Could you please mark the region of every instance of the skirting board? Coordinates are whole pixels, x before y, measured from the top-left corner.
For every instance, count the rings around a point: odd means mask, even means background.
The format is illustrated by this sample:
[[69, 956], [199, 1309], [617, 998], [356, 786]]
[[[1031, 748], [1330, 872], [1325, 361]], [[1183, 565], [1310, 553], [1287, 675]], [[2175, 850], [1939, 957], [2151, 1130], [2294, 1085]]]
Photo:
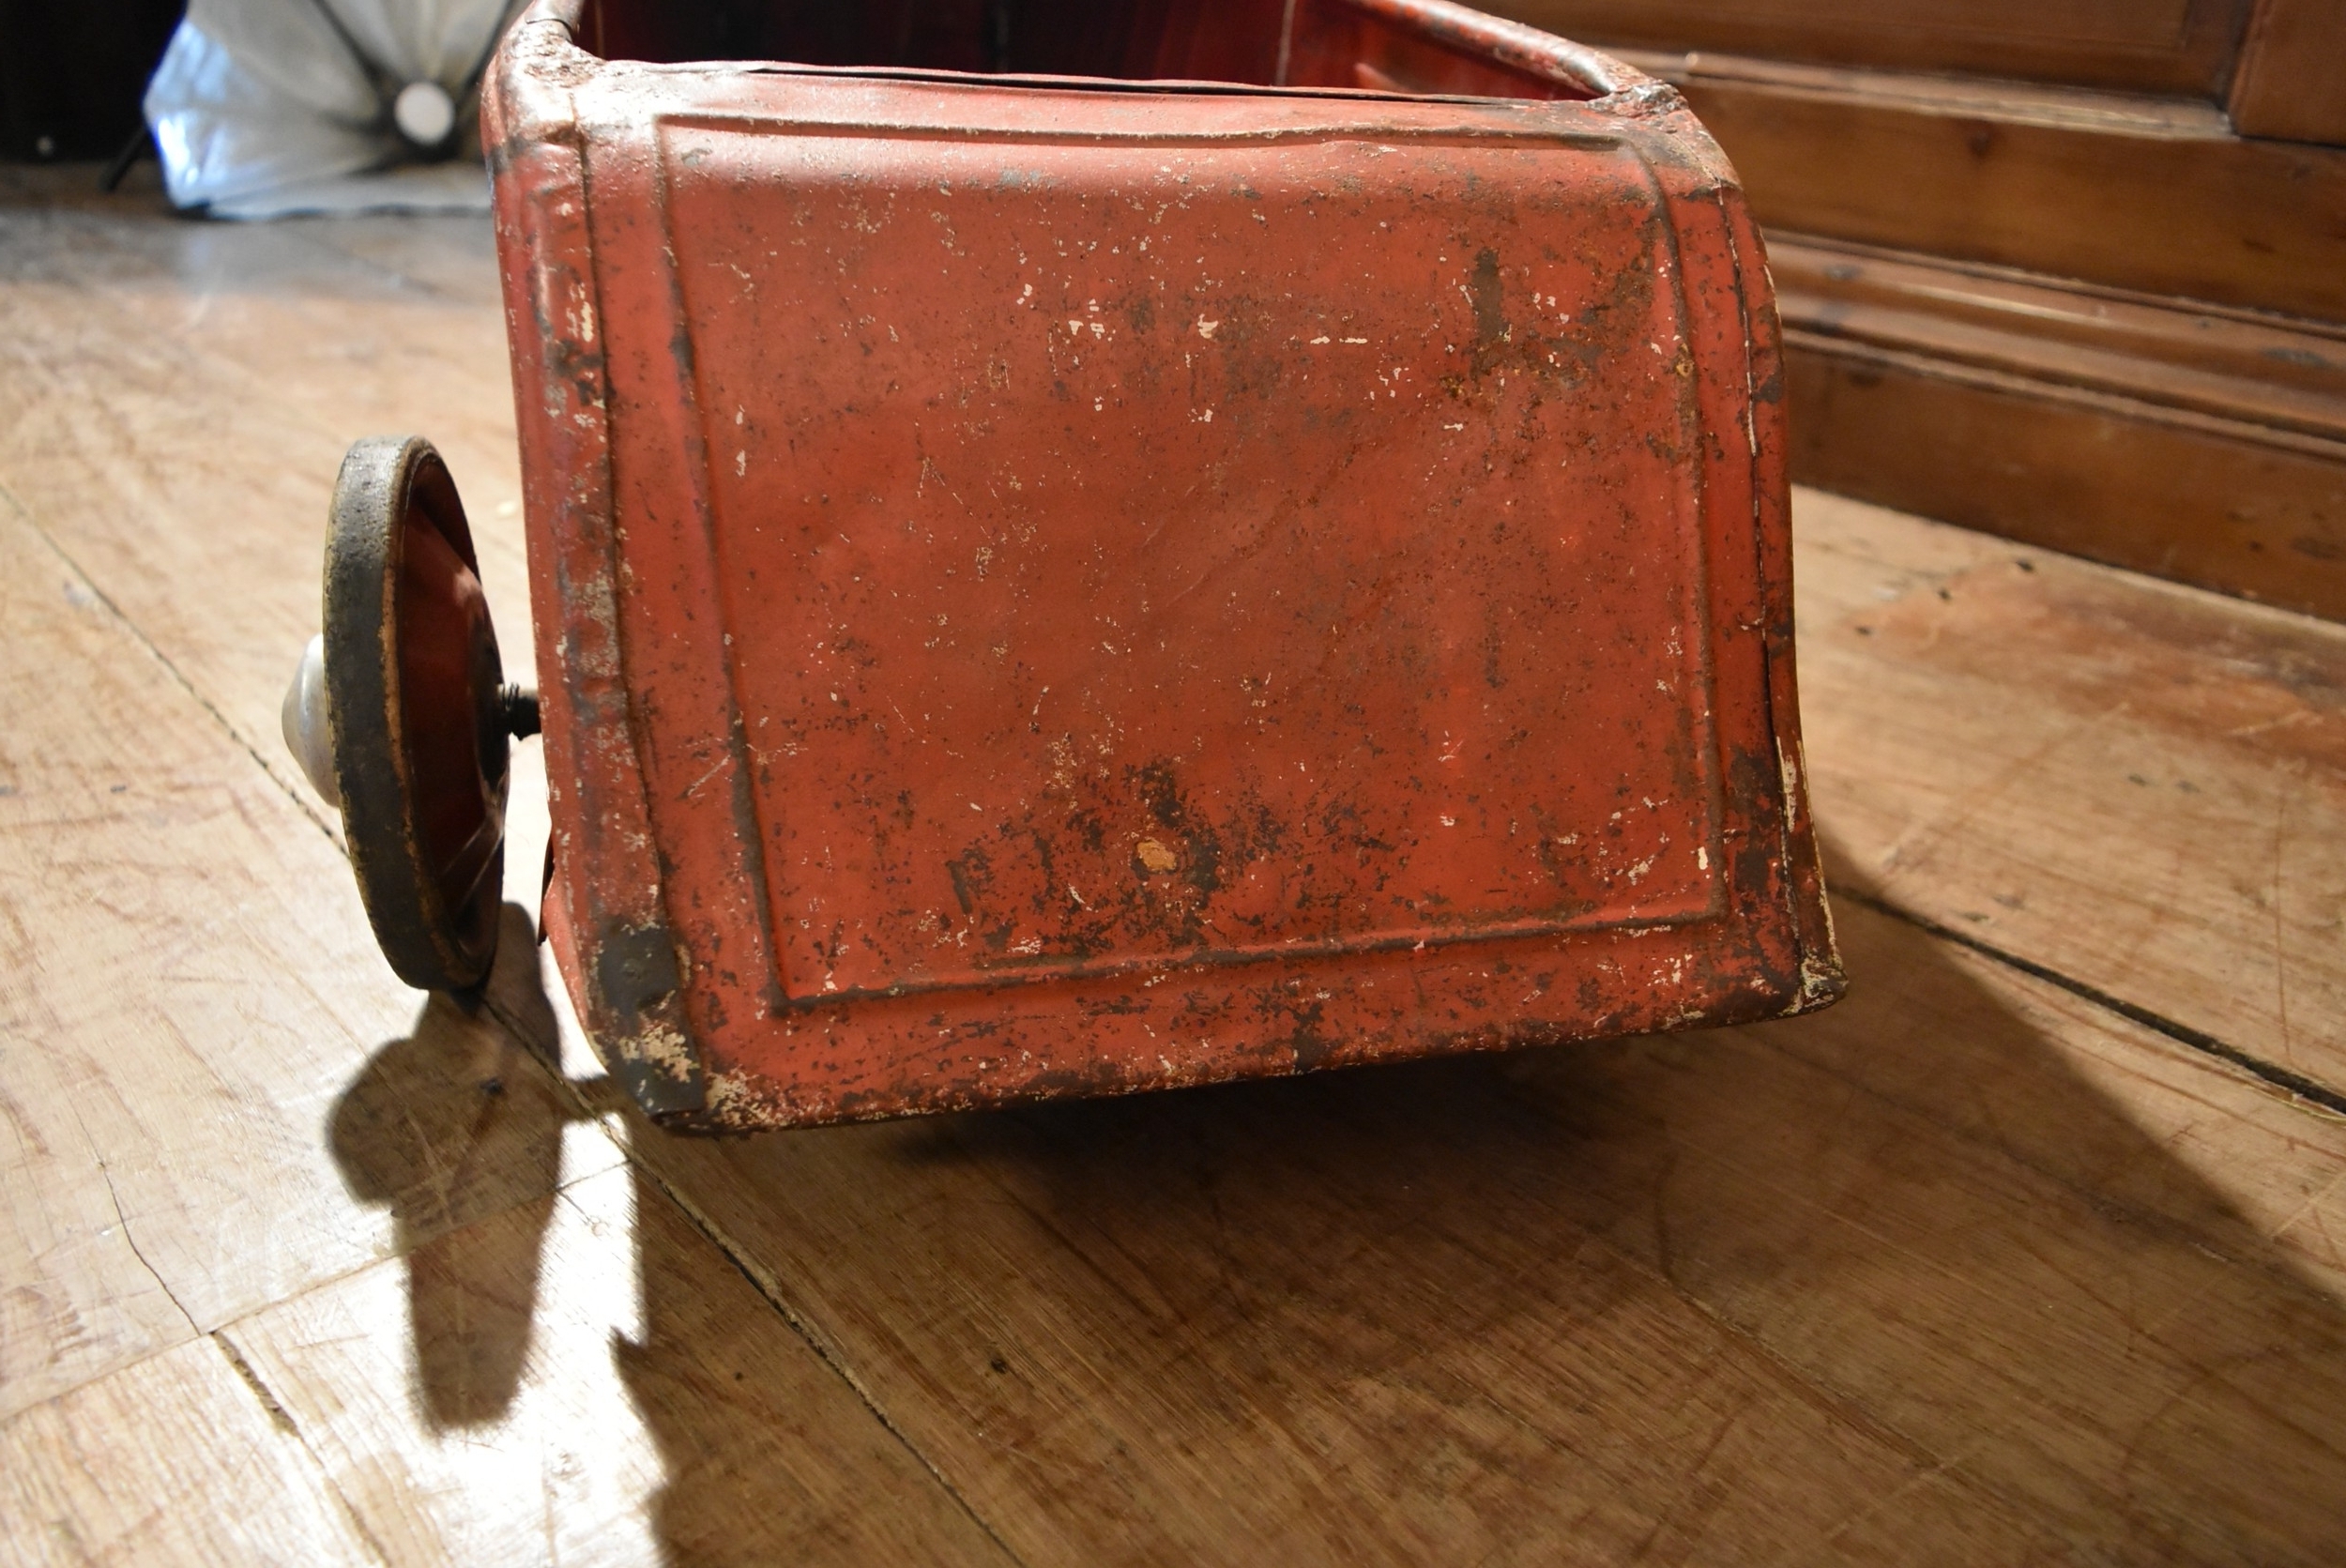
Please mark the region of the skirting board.
[[1775, 234], [1769, 251], [1785, 327], [1795, 480], [2092, 558], [2338, 619], [2346, 619], [2346, 328], [2093, 287], [1991, 267]]

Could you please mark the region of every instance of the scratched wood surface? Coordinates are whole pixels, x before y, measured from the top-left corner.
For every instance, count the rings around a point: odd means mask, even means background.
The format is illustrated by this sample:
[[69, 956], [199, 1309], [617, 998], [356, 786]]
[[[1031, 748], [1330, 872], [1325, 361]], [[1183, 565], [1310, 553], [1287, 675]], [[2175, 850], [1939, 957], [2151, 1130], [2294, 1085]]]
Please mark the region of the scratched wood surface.
[[[315, 627], [322, 503], [343, 444], [359, 433], [421, 429], [447, 449], [478, 524], [505, 641], [526, 646], [510, 410], [486, 228], [459, 220], [194, 225], [55, 175], [0, 174], [0, 1561], [843, 1561], [2338, 1562], [2346, 1549], [2346, 645], [2338, 630], [1815, 495], [1798, 497], [1805, 711], [1855, 994], [1833, 1012], [1790, 1024], [1028, 1111], [707, 1143], [647, 1133], [617, 1104], [518, 922], [484, 1011], [402, 989], [375, 960], [328, 819], [281, 756], [275, 706], [294, 651]], [[510, 891], [525, 905], [543, 825], [526, 751]]]
[[2346, 1092], [2346, 626], [2254, 607], [1951, 527], [1902, 524], [1856, 502], [1807, 496], [1797, 586], [1809, 751], [1831, 866], [1843, 891], [1893, 905], [2074, 979], [2272, 1066]]

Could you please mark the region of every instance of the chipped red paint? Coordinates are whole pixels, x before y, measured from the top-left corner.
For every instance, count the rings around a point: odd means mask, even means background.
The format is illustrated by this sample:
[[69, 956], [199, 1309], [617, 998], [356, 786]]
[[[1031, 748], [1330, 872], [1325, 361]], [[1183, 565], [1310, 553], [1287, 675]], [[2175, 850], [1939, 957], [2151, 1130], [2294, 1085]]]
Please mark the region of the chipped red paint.
[[[1119, 23], [993, 46], [1063, 73], [1009, 79], [849, 59], [831, 66], [659, 65], [588, 54], [574, 39], [658, 56], [653, 13], [541, 0], [504, 47], [487, 108], [516, 373], [556, 851], [545, 922], [590, 1033], [646, 1106], [678, 1126], [762, 1127], [1193, 1083], [1495, 1045], [1748, 1020], [1822, 1006], [1841, 989], [1799, 773], [1776, 320], [1757, 236], [1726, 161], [1670, 89], [1578, 47], [1431, 0], [1303, 0], [1290, 8], [1126, 8]], [[1075, 72], [1287, 82], [1284, 87], [1078, 79]]]

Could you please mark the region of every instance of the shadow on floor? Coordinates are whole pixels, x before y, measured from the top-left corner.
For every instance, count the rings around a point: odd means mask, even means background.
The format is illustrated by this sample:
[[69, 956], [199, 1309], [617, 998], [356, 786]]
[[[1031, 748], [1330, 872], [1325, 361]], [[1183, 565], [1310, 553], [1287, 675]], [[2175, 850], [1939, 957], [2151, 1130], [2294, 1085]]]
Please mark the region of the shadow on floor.
[[[635, 1128], [636, 1151], [753, 1261], [914, 1447], [1025, 1560], [2152, 1561], [2346, 1561], [2346, 1322], [2339, 1280], [2273, 1240], [2164, 1145], [2177, 1136], [2279, 1162], [2282, 1135], [2228, 1132], [2240, 1108], [2145, 1092], [2139, 1110], [2088, 1078], [2034, 1017], [1927, 936], [1883, 915], [1842, 911], [1854, 994], [1827, 1014], [1753, 1028], [1613, 1042], [1160, 1095], [709, 1144]], [[781, 1517], [771, 1423], [721, 1390], [705, 1300], [676, 1286], [708, 1265], [698, 1231], [638, 1221], [645, 1334], [617, 1353], [666, 1468], [654, 1518], [674, 1560], [757, 1562], [826, 1535], [822, 1520]], [[480, 1091], [439, 1071], [422, 1035], [379, 1055], [335, 1116], [336, 1130], [404, 1116], [405, 1131], [352, 1178], [436, 1218], [458, 1210]], [[460, 1422], [494, 1406], [527, 1322], [527, 1299], [452, 1310], [419, 1255], [415, 1325], [426, 1404]], [[2071, 1041], [2110, 1021], [2069, 1003]], [[639, 1169], [638, 1215], [669, 1200]], [[2147, 1055], [2109, 1077], [2133, 1095]], [[2251, 1097], [2250, 1117], [2301, 1114]]]
[[[446, 996], [433, 996], [409, 1035], [379, 1048], [336, 1103], [328, 1129], [329, 1148], [353, 1196], [390, 1211], [395, 1250], [406, 1259], [419, 1402], [431, 1428], [441, 1431], [486, 1425], [503, 1417], [518, 1387], [536, 1304], [541, 1244], [555, 1206], [564, 1121], [574, 1116], [571, 1099], [515, 1039]], [[526, 910], [506, 906], [500, 954], [531, 952], [535, 940]], [[541, 994], [528, 989], [541, 1016], [542, 1039], [553, 1038], [552, 1015]], [[511, 1212], [508, 1224], [476, 1223]]]

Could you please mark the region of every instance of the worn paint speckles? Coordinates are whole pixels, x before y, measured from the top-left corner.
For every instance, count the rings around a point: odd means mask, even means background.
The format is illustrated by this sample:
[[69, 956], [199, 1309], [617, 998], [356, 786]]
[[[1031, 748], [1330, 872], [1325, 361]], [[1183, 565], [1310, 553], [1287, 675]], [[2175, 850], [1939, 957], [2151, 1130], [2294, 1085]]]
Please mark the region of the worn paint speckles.
[[[606, 71], [535, 32], [491, 87], [491, 123], [525, 95], [547, 141], [494, 150], [508, 267], [541, 279], [514, 343], [533, 507], [550, 754], [562, 747], [561, 877], [594, 1025], [643, 1093], [661, 1094], [680, 1052], [698, 1074], [664, 1114], [709, 1128], [789, 1124], [1323, 1068], [1384, 1058], [1760, 1016], [1822, 996], [1836, 974], [1813, 882], [1784, 634], [1781, 408], [1754, 394], [1769, 295], [1729, 232], [1747, 221], [1710, 143], [1668, 91], [1517, 26], [1393, 2], [1342, 16], [1376, 30], [1383, 66], [1467, 97], [1372, 99], [974, 84], [682, 68]], [[1353, 87], [1359, 46], [1298, 0], [1293, 81]], [[668, 990], [629, 976], [628, 943], [656, 929], [669, 949]], [[1592, 102], [1475, 102], [1492, 91]]]

